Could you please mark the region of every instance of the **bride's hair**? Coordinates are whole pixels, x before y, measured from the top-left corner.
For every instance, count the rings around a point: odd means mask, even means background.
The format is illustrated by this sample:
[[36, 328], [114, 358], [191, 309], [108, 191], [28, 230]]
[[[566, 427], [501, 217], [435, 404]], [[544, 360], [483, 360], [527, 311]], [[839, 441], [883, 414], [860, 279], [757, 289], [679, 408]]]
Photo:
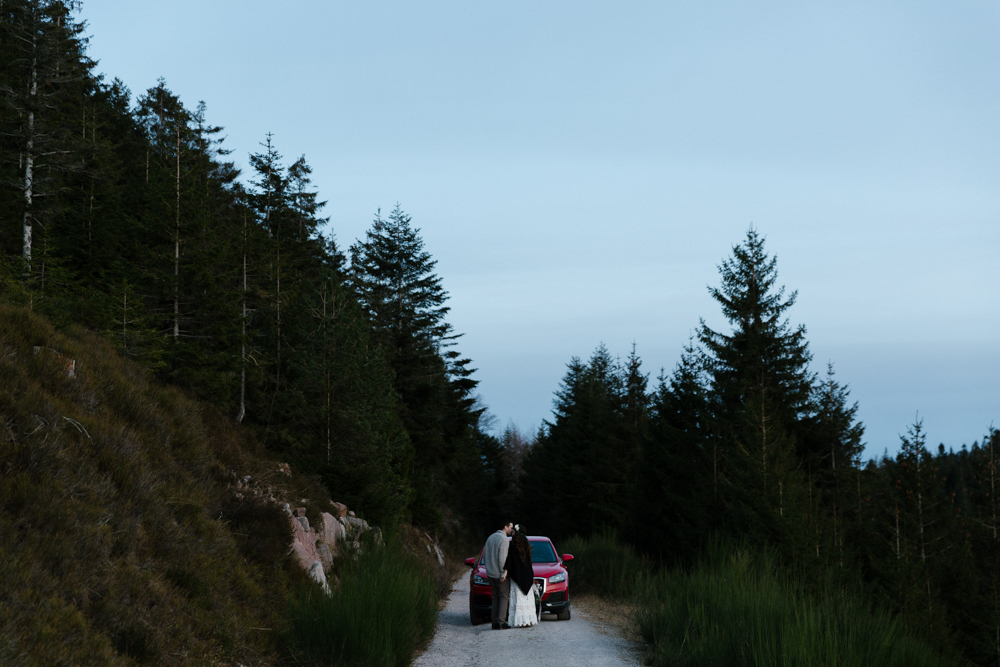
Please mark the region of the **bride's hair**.
[[518, 530], [512, 538], [512, 543], [516, 549], [522, 561], [526, 564], [530, 564], [531, 560], [532, 548], [529, 541], [524, 533]]

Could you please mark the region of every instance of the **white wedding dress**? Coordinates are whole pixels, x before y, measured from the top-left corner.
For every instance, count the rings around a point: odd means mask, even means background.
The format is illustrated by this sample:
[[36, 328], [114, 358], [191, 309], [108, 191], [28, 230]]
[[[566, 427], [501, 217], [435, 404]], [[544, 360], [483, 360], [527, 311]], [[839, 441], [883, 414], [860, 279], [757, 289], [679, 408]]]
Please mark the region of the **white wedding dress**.
[[528, 593], [524, 594], [516, 583], [512, 581], [510, 589], [508, 617], [508, 624], [512, 627], [525, 627], [537, 624], [538, 620], [536, 604], [537, 588], [534, 583]]

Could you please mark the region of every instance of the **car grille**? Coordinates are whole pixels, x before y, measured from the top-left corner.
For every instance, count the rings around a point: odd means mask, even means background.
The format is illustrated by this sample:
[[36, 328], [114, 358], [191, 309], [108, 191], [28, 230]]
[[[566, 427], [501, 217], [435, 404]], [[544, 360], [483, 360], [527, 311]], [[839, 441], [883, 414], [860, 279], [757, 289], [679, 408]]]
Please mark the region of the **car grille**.
[[492, 602], [492, 597], [488, 595], [478, 594], [474, 594], [474, 606], [491, 606]]
[[552, 593], [546, 601], [547, 603], [560, 602], [566, 602], [566, 595], [565, 591], [560, 591], [558, 592]]
[[541, 577], [535, 577], [534, 582], [536, 586], [540, 596], [544, 597], [546, 585], [546, 579]]

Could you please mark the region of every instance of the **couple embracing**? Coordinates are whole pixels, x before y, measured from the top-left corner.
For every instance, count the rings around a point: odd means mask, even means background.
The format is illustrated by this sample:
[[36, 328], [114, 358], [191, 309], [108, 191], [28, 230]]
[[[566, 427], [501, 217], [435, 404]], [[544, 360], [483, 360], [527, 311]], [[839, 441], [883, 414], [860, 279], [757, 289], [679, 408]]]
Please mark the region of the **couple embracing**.
[[492, 594], [492, 605], [491, 616], [493, 629], [534, 626], [537, 622], [535, 598], [537, 593], [534, 583], [531, 554], [532, 548], [526, 535], [518, 524], [507, 523], [504, 527], [491, 535], [486, 542], [484, 553], [484, 563]]

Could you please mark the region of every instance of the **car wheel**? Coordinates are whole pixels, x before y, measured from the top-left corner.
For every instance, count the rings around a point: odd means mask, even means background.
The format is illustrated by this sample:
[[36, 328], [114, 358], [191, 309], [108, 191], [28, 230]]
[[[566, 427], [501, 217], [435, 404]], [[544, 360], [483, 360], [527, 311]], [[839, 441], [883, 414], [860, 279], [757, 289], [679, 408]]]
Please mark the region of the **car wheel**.
[[564, 611], [557, 613], [557, 620], [571, 620], [571, 611], [570, 606], [568, 603]]
[[485, 621], [484, 617], [481, 616], [472, 609], [470, 607], [470, 614], [471, 624], [474, 626], [484, 623]]

